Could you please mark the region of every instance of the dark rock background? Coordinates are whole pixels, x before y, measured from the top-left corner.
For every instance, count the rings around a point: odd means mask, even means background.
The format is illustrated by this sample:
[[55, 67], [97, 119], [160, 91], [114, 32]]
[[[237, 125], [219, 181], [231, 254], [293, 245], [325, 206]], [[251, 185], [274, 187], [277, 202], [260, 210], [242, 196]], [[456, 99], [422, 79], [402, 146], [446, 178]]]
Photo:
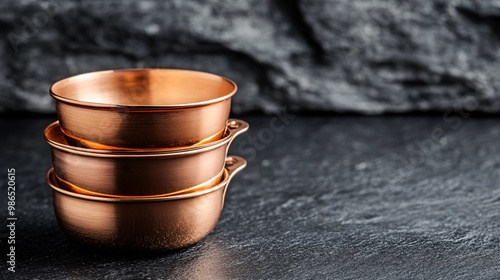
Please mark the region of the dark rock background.
[[47, 93], [50, 85], [57, 80], [74, 74], [96, 70], [138, 67], [165, 67], [198, 69], [224, 75], [236, 81], [241, 89], [234, 99], [233, 112], [240, 113], [256, 111], [269, 113], [284, 106], [291, 112], [346, 112], [369, 113], [458, 110], [500, 112], [500, 0], [409, 1], [381, 0], [372, 1], [326, 0], [259, 1], [255, 0], [167, 1], [154, 0], [146, 1], [67, 1], [59, 0], [41, 1], [0, 1], [0, 111], [54, 112], [53, 102]]

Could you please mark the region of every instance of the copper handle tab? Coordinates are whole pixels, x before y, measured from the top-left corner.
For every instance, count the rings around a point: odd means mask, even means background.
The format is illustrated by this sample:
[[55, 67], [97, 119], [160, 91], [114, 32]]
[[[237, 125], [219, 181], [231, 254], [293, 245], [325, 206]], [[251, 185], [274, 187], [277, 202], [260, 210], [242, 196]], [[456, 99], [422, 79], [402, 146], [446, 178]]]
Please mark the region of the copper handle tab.
[[224, 188], [221, 209], [222, 210], [224, 205], [225, 197], [227, 189], [232, 178], [243, 169], [247, 166], [247, 161], [241, 157], [237, 156], [227, 156], [226, 159], [225, 163], [225, 167], [228, 173], [227, 183]]
[[236, 137], [245, 132], [249, 129], [249, 124], [246, 122], [241, 120], [235, 119], [229, 119], [226, 126], [229, 132], [230, 136], [230, 138], [226, 147], [226, 156], [227, 154], [230, 146], [232, 142]]

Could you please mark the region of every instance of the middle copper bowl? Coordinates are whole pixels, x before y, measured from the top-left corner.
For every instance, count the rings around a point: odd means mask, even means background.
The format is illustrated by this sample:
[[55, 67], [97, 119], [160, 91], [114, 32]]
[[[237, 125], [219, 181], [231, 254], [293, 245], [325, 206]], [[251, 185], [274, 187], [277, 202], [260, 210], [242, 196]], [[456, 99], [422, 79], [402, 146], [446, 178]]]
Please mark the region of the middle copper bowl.
[[165, 195], [178, 192], [210, 182], [217, 184], [221, 179], [227, 153], [229, 146], [234, 138], [248, 129], [248, 123], [243, 121], [230, 119], [227, 123], [226, 131], [220, 140], [194, 147], [171, 150], [116, 151], [110, 150], [99, 150], [72, 146], [67, 143], [60, 128], [59, 123], [55, 122], [48, 126], [45, 131], [45, 138], [52, 147], [53, 166], [57, 177], [86, 190], [107, 194], [133, 196]]

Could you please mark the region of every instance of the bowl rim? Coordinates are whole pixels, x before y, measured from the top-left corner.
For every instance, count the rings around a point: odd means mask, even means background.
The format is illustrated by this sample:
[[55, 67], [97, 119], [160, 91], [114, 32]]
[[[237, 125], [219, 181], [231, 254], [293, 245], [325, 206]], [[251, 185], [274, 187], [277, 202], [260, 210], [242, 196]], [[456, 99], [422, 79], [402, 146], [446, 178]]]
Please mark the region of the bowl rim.
[[115, 202], [124, 203], [139, 202], [143, 203], [148, 202], [156, 202], [178, 200], [191, 198], [200, 196], [217, 191], [218, 190], [225, 187], [229, 182], [229, 175], [227, 169], [224, 169], [222, 181], [218, 184], [210, 188], [197, 192], [168, 196], [148, 197], [144, 197], [136, 196], [128, 198], [119, 198], [107, 197], [95, 196], [77, 193], [61, 188], [54, 179], [55, 177], [55, 172], [53, 167], [51, 167], [46, 176], [47, 183], [53, 190], [62, 194], [76, 198], [93, 201], [108, 202]]
[[241, 157], [235, 156], [226, 156], [226, 165], [223, 170], [223, 178], [220, 183], [207, 189], [190, 193], [159, 197], [144, 197], [136, 196], [128, 198], [116, 198], [95, 196], [77, 193], [60, 188], [57, 183], [55, 172], [52, 166], [47, 173], [46, 178], [47, 182], [54, 192], [80, 199], [103, 202], [109, 202], [113, 203], [117, 202], [122, 203], [122, 202], [129, 203], [137, 202], [141, 203], [150, 202], [158, 202], [176, 200], [187, 199], [202, 196], [224, 188], [222, 200], [224, 200], [226, 190], [228, 185], [234, 176], [247, 166], [247, 161]]
[[[184, 108], [197, 107], [216, 103], [230, 98], [237, 92], [238, 88], [235, 82], [228, 78], [223, 76], [207, 72], [193, 70], [173, 68], [126, 68], [122, 69], [117, 69], [96, 71], [83, 73], [67, 77], [59, 80], [52, 84], [49, 90], [49, 94], [56, 100], [72, 105], [89, 108], [98, 108], [100, 109], [105, 108], [117, 110], [123, 110], [127, 111], [142, 110], [146, 109], [151, 110], [162, 110]], [[82, 101], [75, 99], [66, 97], [56, 93], [54, 88], [62, 83], [72, 80], [82, 79], [88, 76], [106, 74], [120, 72], [139, 72], [142, 71], [175, 71], [214, 77], [215, 78], [219, 78], [232, 85], [234, 89], [220, 97], [196, 102], [164, 105], [115, 104], [86, 101]]]
[[[137, 195], [119, 195], [107, 193], [101, 193], [97, 191], [88, 190], [59, 177], [54, 168], [53, 176], [51, 175], [56, 182], [59, 188], [74, 193], [79, 193], [85, 195], [93, 196], [123, 199], [123, 198], [127, 199], [131, 197], [135, 197], [150, 198], [170, 196], [193, 193], [211, 188], [216, 186], [224, 180], [224, 173], [225, 169], [224, 167], [217, 175], [210, 179], [197, 185], [176, 191], [161, 194]], [[68, 187], [62, 185], [68, 185], [72, 185]], [[210, 183], [208, 187], [206, 183]]]
[[48, 144], [54, 148], [60, 150], [74, 154], [96, 157], [109, 157], [113, 158], [124, 157], [147, 157], [170, 156], [176, 156], [194, 154], [215, 149], [231, 142], [239, 134], [247, 130], [249, 126], [247, 122], [236, 119], [228, 119], [226, 126], [227, 132], [225, 132], [222, 138], [218, 140], [197, 146], [193, 146], [164, 149], [148, 149], [126, 150], [109, 150], [80, 147], [73, 146], [67, 143], [63, 143], [49, 138], [49, 132], [57, 128], [62, 135], [63, 133], [60, 127], [59, 121], [55, 121], [47, 126], [44, 131], [44, 137]]

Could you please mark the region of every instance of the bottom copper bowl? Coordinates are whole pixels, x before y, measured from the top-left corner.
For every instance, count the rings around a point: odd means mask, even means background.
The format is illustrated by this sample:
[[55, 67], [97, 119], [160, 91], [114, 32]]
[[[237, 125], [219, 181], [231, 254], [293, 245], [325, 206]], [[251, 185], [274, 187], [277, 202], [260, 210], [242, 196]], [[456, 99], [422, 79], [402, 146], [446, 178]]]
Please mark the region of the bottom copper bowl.
[[181, 248], [193, 244], [203, 238], [215, 227], [224, 203], [225, 192], [232, 177], [246, 166], [246, 161], [242, 158], [234, 156], [226, 157], [226, 164], [222, 181], [217, 185], [205, 190], [186, 194], [151, 198], [138, 197], [124, 198], [114, 198], [94, 196], [76, 193], [63, 188], [58, 182], [52, 169], [48, 172], [47, 177], [48, 184], [53, 188], [54, 207], [56, 216], [63, 231], [71, 238], [85, 244], [101, 247], [138, 250], [168, 250]]

